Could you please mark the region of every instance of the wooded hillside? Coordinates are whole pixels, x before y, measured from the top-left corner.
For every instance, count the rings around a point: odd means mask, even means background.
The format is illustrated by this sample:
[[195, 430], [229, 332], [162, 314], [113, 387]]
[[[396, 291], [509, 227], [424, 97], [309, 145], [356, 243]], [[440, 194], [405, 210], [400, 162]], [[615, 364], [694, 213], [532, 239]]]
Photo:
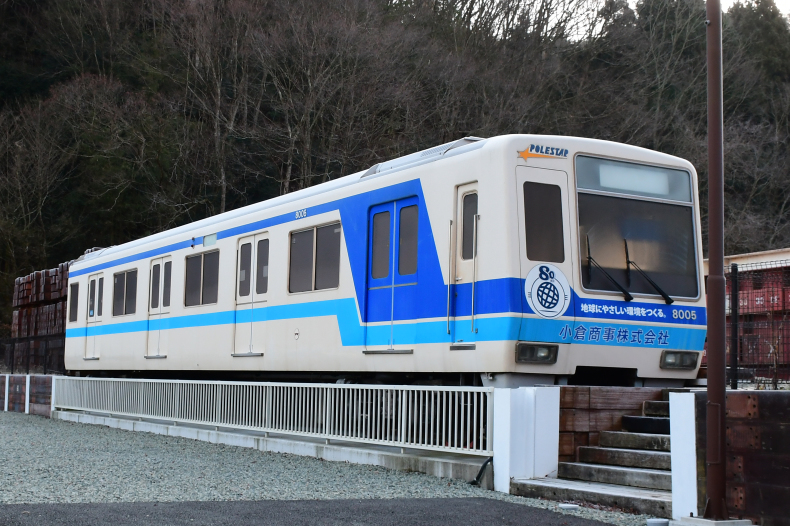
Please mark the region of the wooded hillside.
[[[703, 208], [706, 196], [705, 17], [703, 0], [641, 0], [633, 11], [624, 0], [346, 0], [0, 0], [0, 336], [8, 326], [13, 277], [78, 257], [88, 248], [115, 244], [364, 169], [377, 162], [469, 135], [485, 137], [505, 133], [544, 133], [608, 139], [651, 148], [690, 159], [700, 172]], [[788, 23], [770, 0], [735, 5], [724, 17], [725, 102], [726, 252], [733, 253], [789, 246], [788, 204], [790, 200], [790, 42]]]

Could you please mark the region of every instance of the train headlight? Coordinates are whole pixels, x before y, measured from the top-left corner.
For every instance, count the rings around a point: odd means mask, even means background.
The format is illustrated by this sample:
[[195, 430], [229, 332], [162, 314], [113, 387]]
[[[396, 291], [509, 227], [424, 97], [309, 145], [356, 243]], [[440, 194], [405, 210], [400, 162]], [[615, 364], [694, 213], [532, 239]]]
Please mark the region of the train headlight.
[[545, 364], [556, 364], [558, 353], [558, 345], [518, 343], [516, 347], [516, 354], [515, 359], [516, 363]]
[[696, 368], [700, 352], [675, 351], [664, 350], [661, 355], [660, 364], [660, 368], [665, 369], [686, 369], [690, 370]]

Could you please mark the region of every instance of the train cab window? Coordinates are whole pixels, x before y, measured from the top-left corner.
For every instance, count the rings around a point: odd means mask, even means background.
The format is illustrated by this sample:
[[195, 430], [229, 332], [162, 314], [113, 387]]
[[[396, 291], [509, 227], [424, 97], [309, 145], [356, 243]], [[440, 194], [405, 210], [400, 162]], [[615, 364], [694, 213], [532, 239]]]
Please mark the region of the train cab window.
[[417, 270], [418, 254], [418, 208], [416, 204], [411, 206], [403, 207], [400, 211], [399, 236], [399, 247], [398, 266], [400, 275], [409, 275], [416, 274]]
[[528, 260], [558, 263], [564, 262], [564, 239], [561, 190], [559, 186], [555, 185], [531, 182], [525, 182], [523, 187], [524, 197], [525, 225], [527, 254]]
[[186, 262], [185, 293], [185, 306], [194, 306], [218, 303], [218, 295], [219, 259], [219, 250], [205, 253], [187, 257]]
[[78, 317], [78, 307], [79, 285], [78, 283], [74, 283], [70, 285], [69, 296], [69, 322], [76, 322]]
[[132, 314], [136, 312], [137, 269], [120, 273], [114, 275], [113, 306], [113, 316], [118, 316]]
[[339, 283], [340, 249], [341, 228], [340, 223], [329, 225], [291, 234], [289, 273], [289, 292], [304, 292], [314, 290], [337, 288]]
[[475, 217], [478, 212], [478, 193], [471, 193], [463, 196], [463, 202], [462, 219], [463, 223], [462, 228], [462, 259], [467, 260], [473, 259], [476, 253], [476, 247], [474, 247], [474, 239]]
[[269, 252], [269, 239], [258, 240], [257, 247], [257, 264], [256, 287], [256, 294], [265, 294], [268, 289]]
[[[172, 266], [172, 262], [168, 261], [164, 265], [164, 279], [163, 288], [162, 307], [170, 307], [171, 278]], [[101, 279], [100, 281], [100, 291], [101, 289]]]
[[374, 279], [386, 278], [389, 274], [390, 236], [390, 211], [385, 211], [373, 215], [372, 252], [371, 274]]

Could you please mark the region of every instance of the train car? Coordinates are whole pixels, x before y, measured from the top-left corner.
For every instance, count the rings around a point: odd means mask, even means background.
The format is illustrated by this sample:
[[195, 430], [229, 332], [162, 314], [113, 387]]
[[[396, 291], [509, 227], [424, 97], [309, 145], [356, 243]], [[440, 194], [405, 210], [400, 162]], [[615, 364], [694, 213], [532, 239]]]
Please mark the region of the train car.
[[693, 166], [683, 159], [628, 145], [582, 138], [532, 135], [509, 135], [483, 139], [470, 137], [379, 164], [361, 172], [114, 247], [88, 252], [70, 267], [65, 365], [73, 374], [277, 378], [372, 382], [457, 383], [509, 386], [567, 383], [676, 386], [696, 377], [706, 332], [697, 176]]

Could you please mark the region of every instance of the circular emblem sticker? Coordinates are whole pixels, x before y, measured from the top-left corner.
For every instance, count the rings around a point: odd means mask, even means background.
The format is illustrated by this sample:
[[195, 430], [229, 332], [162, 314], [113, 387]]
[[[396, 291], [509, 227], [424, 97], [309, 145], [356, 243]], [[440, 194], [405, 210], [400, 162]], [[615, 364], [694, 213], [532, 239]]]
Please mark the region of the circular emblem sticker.
[[525, 291], [529, 305], [533, 311], [546, 318], [554, 318], [563, 313], [568, 305], [570, 288], [567, 280], [563, 273], [556, 267], [550, 264], [542, 264], [532, 268], [525, 281]]

